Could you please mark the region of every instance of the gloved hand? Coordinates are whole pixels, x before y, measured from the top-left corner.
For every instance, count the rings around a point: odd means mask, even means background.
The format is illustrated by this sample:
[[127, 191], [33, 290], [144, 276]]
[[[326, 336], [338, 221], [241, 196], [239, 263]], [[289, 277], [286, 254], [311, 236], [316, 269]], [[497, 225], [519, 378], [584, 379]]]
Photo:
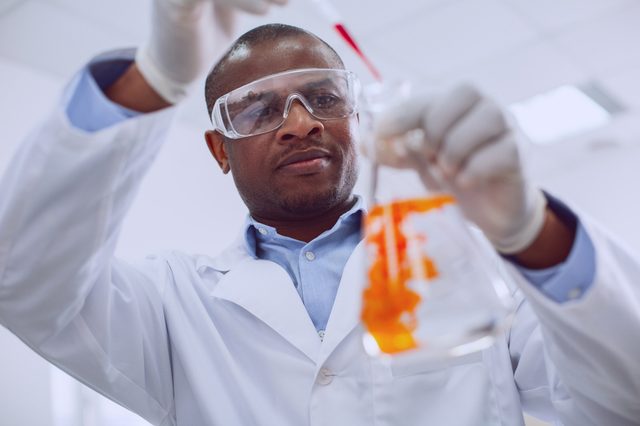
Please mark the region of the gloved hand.
[[374, 131], [377, 162], [396, 167], [411, 167], [417, 170], [423, 182], [429, 189], [446, 190], [455, 196], [464, 214], [482, 230], [497, 250], [505, 254], [517, 253], [528, 247], [540, 233], [545, 217], [546, 201], [540, 190], [531, 184], [524, 173], [519, 156], [516, 133], [509, 127], [505, 116], [497, 104], [485, 97], [472, 87], [461, 85], [445, 93], [413, 98], [395, 105], [388, 109], [376, 120]]
[[233, 34], [236, 8], [254, 14], [265, 14], [272, 4], [284, 5], [289, 0], [153, 0], [151, 33], [145, 44], [137, 51], [136, 63], [140, 71], [150, 85], [166, 100], [171, 103], [177, 103], [187, 95], [190, 84], [208, 69], [229, 43]]

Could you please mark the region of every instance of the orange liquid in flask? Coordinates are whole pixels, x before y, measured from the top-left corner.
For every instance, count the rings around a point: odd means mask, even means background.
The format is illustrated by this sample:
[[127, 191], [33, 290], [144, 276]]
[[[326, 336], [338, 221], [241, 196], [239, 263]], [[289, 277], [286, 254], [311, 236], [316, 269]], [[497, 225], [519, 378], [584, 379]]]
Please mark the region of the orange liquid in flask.
[[414, 215], [421, 215], [455, 202], [454, 197], [447, 195], [440, 195], [433, 197], [397, 201], [387, 204], [374, 206], [365, 219], [365, 240], [370, 256], [367, 273], [369, 285], [363, 293], [363, 301], [362, 320], [369, 333], [373, 336], [382, 352], [389, 353], [396, 353], [419, 347], [413, 332], [417, 327], [416, 311], [421, 301], [421, 295], [410, 287], [417, 281], [424, 282], [438, 277], [438, 270], [434, 261], [423, 252], [424, 243], [429, 236], [411, 227], [409, 218]]

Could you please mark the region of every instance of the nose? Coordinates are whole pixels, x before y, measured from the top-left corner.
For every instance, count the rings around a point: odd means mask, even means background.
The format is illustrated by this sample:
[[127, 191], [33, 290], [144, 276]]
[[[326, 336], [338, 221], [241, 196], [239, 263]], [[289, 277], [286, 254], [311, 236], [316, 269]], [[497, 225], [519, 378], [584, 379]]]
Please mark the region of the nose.
[[295, 99], [290, 106], [289, 113], [283, 124], [278, 130], [276, 136], [278, 141], [285, 142], [290, 142], [296, 139], [303, 139], [310, 136], [323, 134], [324, 128], [323, 123], [318, 119], [309, 113], [303, 104]]

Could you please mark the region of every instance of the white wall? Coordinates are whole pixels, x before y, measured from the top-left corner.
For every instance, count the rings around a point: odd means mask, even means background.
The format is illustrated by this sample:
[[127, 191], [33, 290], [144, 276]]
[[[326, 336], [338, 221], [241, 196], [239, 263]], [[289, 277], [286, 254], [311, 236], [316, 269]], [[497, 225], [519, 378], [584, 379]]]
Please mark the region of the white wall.
[[536, 147], [527, 151], [532, 173], [536, 181], [587, 216], [594, 218], [637, 253], [640, 253], [640, 227], [637, 220], [640, 215], [640, 198], [638, 194], [637, 184], [640, 180], [640, 113], [631, 105], [629, 110], [626, 114], [616, 118], [612, 124], [587, 136], [579, 137], [551, 147]]
[[49, 374], [50, 368], [48, 364], [14, 336], [0, 326], [0, 426], [36, 425], [41, 426], [52, 426], [50, 386], [49, 385]]
[[[51, 426], [49, 379], [49, 365], [4, 328], [0, 327], [0, 426], [35, 425]], [[42, 110], [50, 107], [59, 83], [54, 79], [8, 61], [0, 60], [0, 91], [3, 95], [0, 99], [0, 118], [3, 141], [0, 145], [0, 171], [4, 170], [17, 143], [28, 131], [35, 119], [42, 114]]]

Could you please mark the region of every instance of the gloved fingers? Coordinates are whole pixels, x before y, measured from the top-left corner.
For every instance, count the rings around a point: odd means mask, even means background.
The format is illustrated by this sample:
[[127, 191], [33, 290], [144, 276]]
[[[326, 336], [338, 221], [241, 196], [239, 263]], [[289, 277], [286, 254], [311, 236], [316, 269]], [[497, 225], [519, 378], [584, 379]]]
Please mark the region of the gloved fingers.
[[[287, 4], [289, 0], [210, 0], [213, 5], [239, 9], [249, 13], [262, 15], [267, 13], [271, 5], [278, 5], [283, 6]], [[206, 2], [206, 0], [163, 0], [165, 1], [179, 7], [192, 7], [199, 3], [201, 4]]]
[[415, 97], [399, 101], [375, 114], [374, 126], [372, 137], [375, 144], [376, 160], [380, 163], [391, 167], [402, 168], [413, 167], [419, 170], [422, 159], [420, 154], [426, 144], [424, 140], [424, 132], [421, 126], [422, 118], [424, 109], [429, 102], [429, 98], [425, 96]]
[[[408, 168], [413, 166], [412, 154], [402, 139], [412, 136], [402, 136], [379, 138], [376, 139], [374, 144], [362, 144], [362, 150], [364, 155], [380, 164], [395, 168]], [[422, 135], [417, 136], [422, 138]]]
[[463, 167], [453, 179], [455, 188], [466, 190], [495, 181], [500, 181], [505, 182], [511, 179], [522, 179], [522, 174], [517, 144], [514, 136], [510, 131], [497, 139], [483, 145], [470, 157]]
[[437, 161], [447, 176], [454, 176], [474, 154], [486, 144], [490, 143], [507, 131], [507, 124], [501, 109], [496, 103], [487, 98], [482, 98], [473, 105], [445, 134], [437, 155]]
[[433, 100], [423, 109], [424, 113], [422, 120], [421, 126], [425, 131], [427, 145], [425, 148], [429, 153], [434, 152], [438, 152], [444, 139], [451, 128], [468, 113], [482, 97], [478, 91], [472, 86], [465, 84], [461, 84], [448, 91], [443, 93]]
[[390, 138], [394, 138], [413, 130], [422, 128], [422, 119], [425, 109], [431, 100], [431, 96], [416, 96], [405, 100], [397, 102], [386, 108], [381, 112], [376, 114], [373, 131], [374, 137], [381, 139]]
[[418, 174], [426, 188], [431, 191], [448, 190], [448, 188], [440, 170], [436, 164], [429, 162], [427, 162], [422, 164], [418, 170], [417, 169]]
[[[375, 122], [374, 134], [377, 141], [377, 154], [383, 163], [396, 167], [401, 163], [403, 167], [410, 163], [420, 171], [425, 164], [436, 161], [443, 171], [453, 173], [478, 146], [503, 132], [506, 126], [501, 112], [497, 106], [490, 101], [484, 99], [477, 89], [468, 85], [460, 85], [436, 97], [429, 95], [415, 96], [408, 100], [400, 102], [386, 109], [379, 114]], [[422, 130], [421, 137], [403, 137], [410, 132], [415, 132]], [[394, 147], [400, 143], [405, 147]], [[446, 146], [442, 146], [446, 138]], [[408, 156], [406, 150], [412, 154]], [[476, 134], [479, 128], [481, 132]]]
[[282, 0], [215, 0], [213, 1], [219, 5], [226, 6], [236, 8], [252, 14], [263, 15], [267, 13], [269, 9], [272, 4], [283, 4], [287, 3], [282, 3]]
[[197, 4], [201, 2], [201, 0], [166, 0], [166, 3], [181, 8], [188, 7], [192, 7]]
[[225, 6], [215, 4], [213, 10], [214, 16], [214, 20], [222, 34], [230, 39], [234, 33], [236, 21], [236, 11], [232, 8]]
[[413, 129], [399, 136], [383, 138], [379, 138], [373, 146], [377, 152], [372, 154], [368, 151], [372, 149], [372, 145], [364, 144], [361, 145], [364, 155], [370, 158], [374, 158], [377, 163], [387, 166], [400, 169], [409, 168], [416, 170], [424, 185], [431, 190], [439, 190], [444, 189], [442, 175], [437, 165], [418, 153], [424, 145], [424, 132], [420, 129]]

